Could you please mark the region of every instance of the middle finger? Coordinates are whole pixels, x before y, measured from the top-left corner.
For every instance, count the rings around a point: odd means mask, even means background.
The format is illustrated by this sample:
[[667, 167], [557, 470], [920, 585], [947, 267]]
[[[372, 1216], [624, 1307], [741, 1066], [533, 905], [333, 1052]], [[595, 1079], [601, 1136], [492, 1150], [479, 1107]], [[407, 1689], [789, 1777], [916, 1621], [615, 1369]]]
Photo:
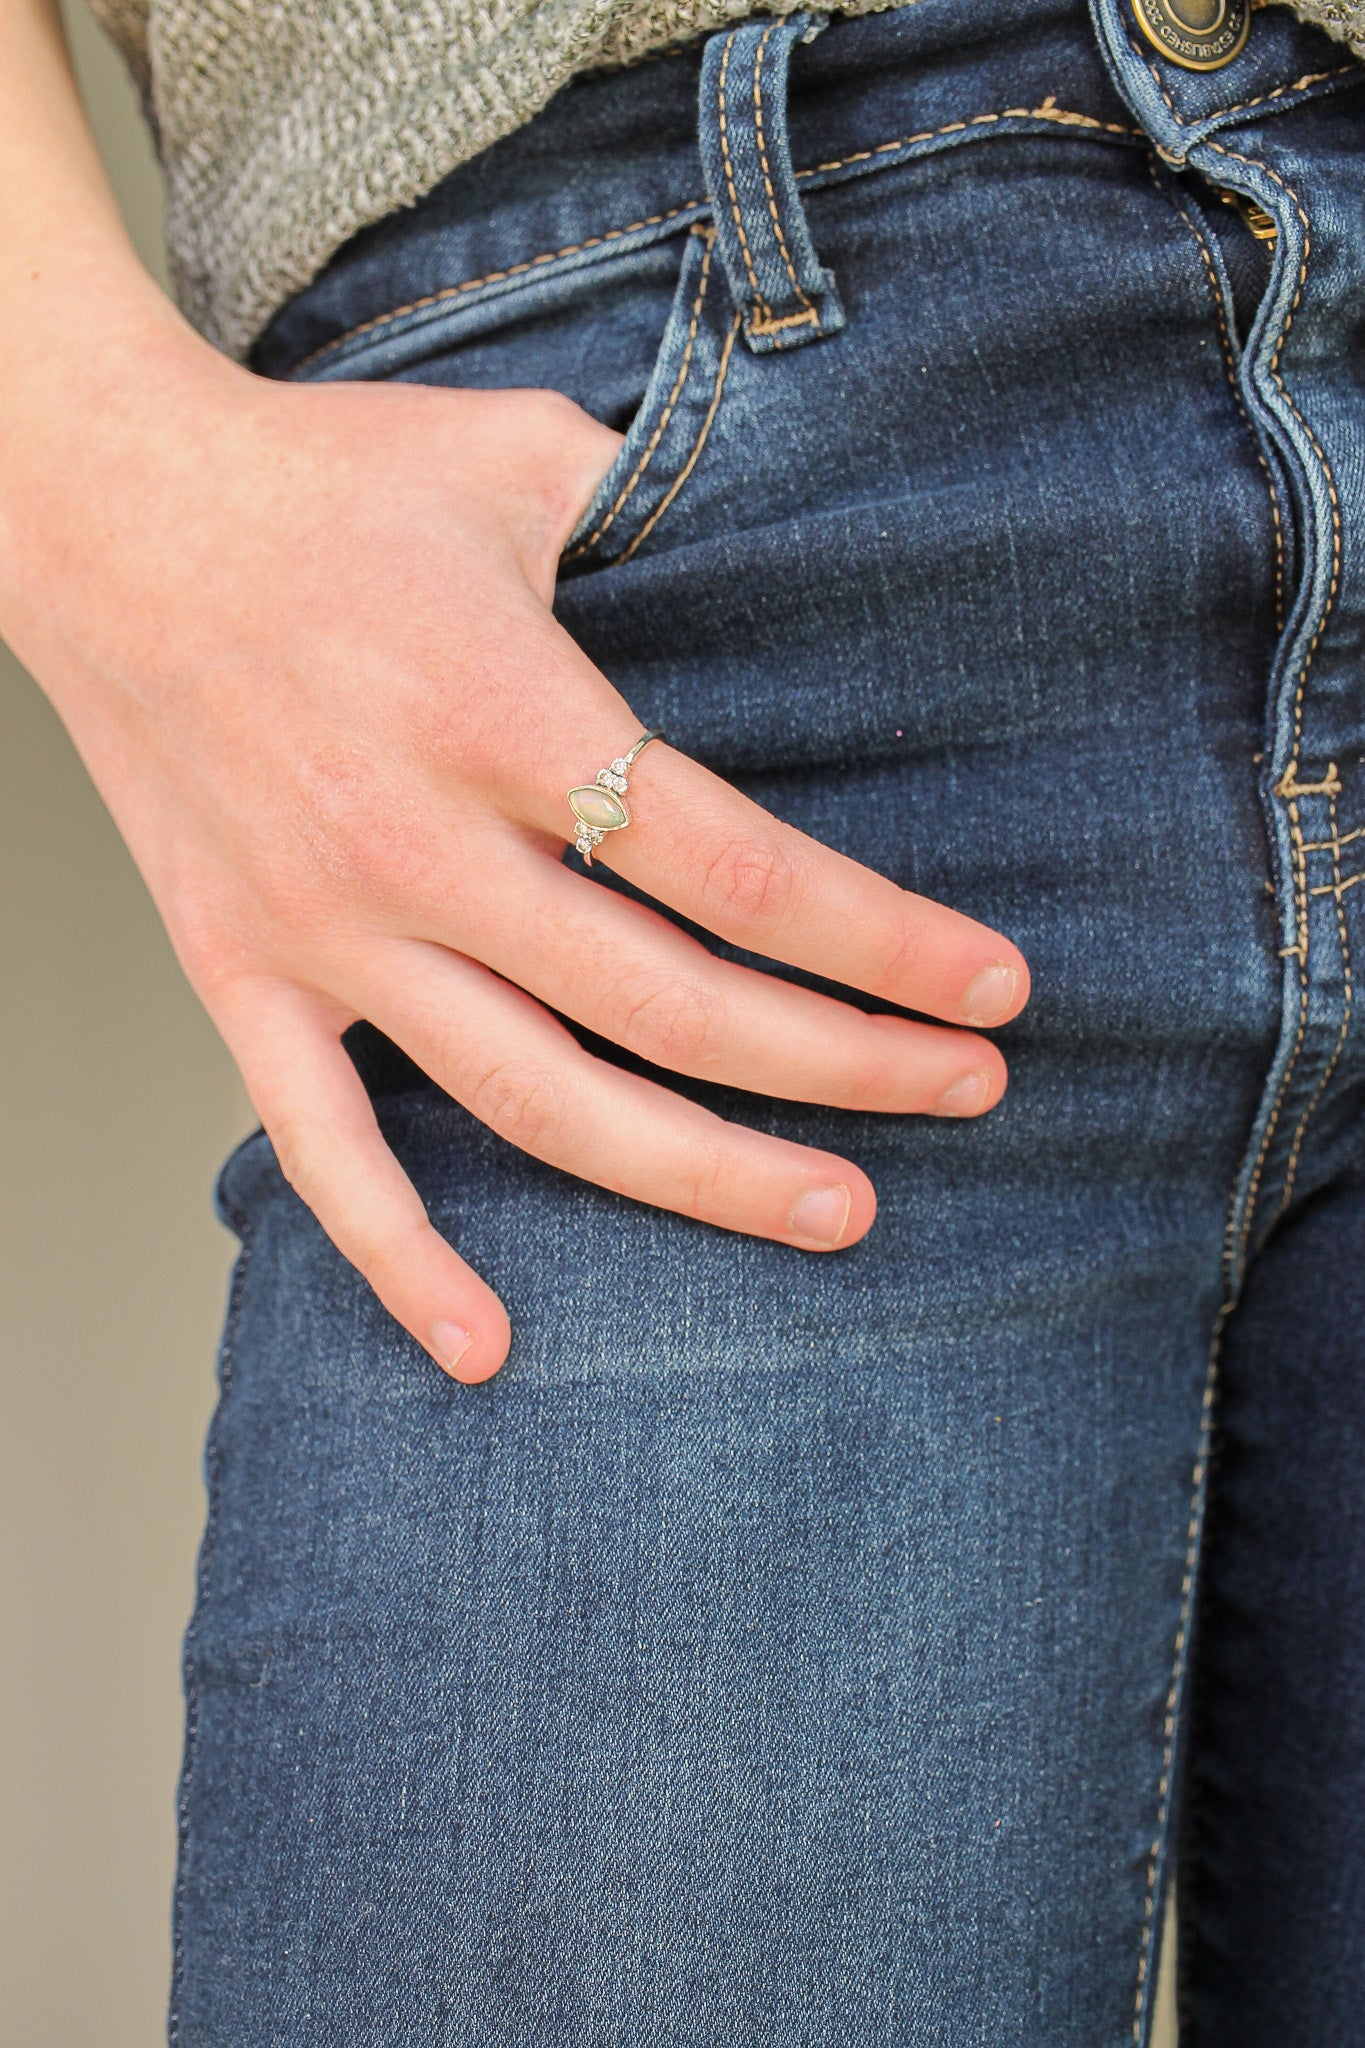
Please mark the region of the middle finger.
[[515, 891], [519, 915], [500, 919], [478, 952], [485, 963], [559, 1012], [659, 1067], [715, 1083], [787, 1099], [858, 1110], [960, 1116], [981, 1113], [999, 1100], [1006, 1083], [1005, 1062], [995, 1046], [977, 1034], [864, 1011], [761, 972], [722, 960], [657, 913], [605, 888], [585, 889], [580, 879], [553, 859], [537, 854], [522, 863], [499, 863], [500, 885]]

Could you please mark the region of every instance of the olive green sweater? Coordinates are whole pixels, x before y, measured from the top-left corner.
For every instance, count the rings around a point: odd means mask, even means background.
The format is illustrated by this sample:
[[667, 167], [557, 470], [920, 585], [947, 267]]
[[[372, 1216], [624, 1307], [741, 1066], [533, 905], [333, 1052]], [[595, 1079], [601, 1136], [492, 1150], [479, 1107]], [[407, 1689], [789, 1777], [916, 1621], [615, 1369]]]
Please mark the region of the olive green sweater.
[[[810, 0], [91, 0], [139, 79], [156, 130], [168, 185], [168, 241], [177, 291], [189, 318], [223, 350], [242, 357], [274, 312], [358, 229], [425, 192], [454, 167], [532, 117], [578, 70], [627, 61], [758, 11], [785, 13]], [[1297, 11], [1365, 56], [1365, 0], [1285, 0]], [[914, 0], [832, 0], [840, 13], [863, 13]]]

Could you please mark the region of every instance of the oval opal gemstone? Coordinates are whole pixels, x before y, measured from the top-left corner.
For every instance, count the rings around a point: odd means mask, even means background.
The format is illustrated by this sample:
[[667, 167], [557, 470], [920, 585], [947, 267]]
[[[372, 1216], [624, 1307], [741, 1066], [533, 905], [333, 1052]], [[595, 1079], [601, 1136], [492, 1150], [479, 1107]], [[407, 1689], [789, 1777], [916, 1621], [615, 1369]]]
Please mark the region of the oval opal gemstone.
[[624, 806], [614, 793], [600, 786], [592, 785], [574, 788], [568, 792], [568, 799], [575, 815], [582, 823], [603, 831], [619, 829], [629, 821]]

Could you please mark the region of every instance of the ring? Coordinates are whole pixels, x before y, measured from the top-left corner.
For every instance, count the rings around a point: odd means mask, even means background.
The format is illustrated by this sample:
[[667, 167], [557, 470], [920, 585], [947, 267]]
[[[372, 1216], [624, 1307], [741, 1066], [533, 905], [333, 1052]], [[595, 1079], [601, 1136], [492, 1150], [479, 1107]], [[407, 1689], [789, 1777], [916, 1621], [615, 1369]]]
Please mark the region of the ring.
[[608, 833], [624, 829], [631, 821], [623, 800], [628, 788], [628, 772], [639, 754], [653, 740], [665, 737], [661, 729], [645, 731], [626, 754], [599, 771], [595, 783], [572, 787], [566, 794], [577, 823], [575, 845], [587, 865], [591, 865], [593, 851]]

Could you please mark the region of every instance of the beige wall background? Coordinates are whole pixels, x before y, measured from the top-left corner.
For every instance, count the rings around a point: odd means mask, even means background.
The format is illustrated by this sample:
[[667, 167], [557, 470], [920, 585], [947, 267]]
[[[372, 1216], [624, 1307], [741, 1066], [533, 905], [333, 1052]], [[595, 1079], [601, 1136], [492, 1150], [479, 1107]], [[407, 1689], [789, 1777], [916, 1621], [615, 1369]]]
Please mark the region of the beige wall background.
[[[243, 1093], [220, 1042], [184, 981], [140, 881], [59, 723], [15, 660], [0, 646], [0, 1547], [0, 2040], [6, 2048], [150, 2048], [164, 2036], [181, 1718], [178, 1643], [189, 1612], [203, 1509], [199, 1451], [213, 1398], [213, 1355], [234, 1243], [211, 1216], [211, 1183], [221, 1157], [252, 1123]], [[67, 15], [79, 76], [108, 170], [143, 260], [161, 276], [161, 184], [136, 99], [112, 50], [77, 3]], [[1154, 2048], [1173, 2048], [1168, 1981]]]
[[[211, 1215], [215, 1164], [250, 1123], [242, 1091], [215, 1033], [183, 980], [142, 885], [63, 731], [29, 679], [0, 647], [0, 1613], [0, 2038], [7, 2048], [151, 2048], [164, 2037], [175, 1784], [180, 1746], [179, 1637], [188, 1616], [202, 1511], [199, 1451], [213, 1396], [214, 1345], [234, 1243]], [[146, 131], [115, 55], [88, 17], [73, 10], [72, 39], [106, 161], [145, 261], [159, 268], [161, 191]]]

